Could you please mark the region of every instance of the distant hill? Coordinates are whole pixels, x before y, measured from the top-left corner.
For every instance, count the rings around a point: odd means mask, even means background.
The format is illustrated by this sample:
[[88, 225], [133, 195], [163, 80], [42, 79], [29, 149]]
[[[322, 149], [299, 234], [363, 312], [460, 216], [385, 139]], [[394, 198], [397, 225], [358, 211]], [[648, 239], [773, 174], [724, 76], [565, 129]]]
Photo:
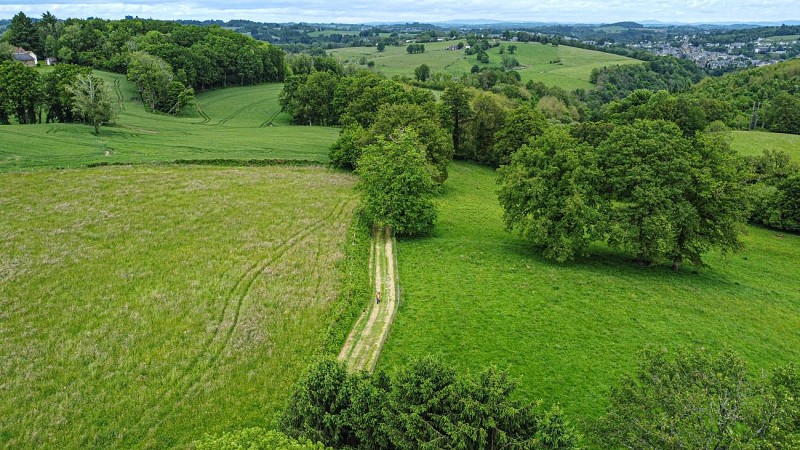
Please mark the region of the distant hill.
[[605, 24], [602, 26], [607, 27], [621, 27], [630, 29], [639, 28], [644, 28], [644, 25], [640, 24], [640, 23], [628, 21], [623, 21], [625, 22], [618, 22], [609, 24]]

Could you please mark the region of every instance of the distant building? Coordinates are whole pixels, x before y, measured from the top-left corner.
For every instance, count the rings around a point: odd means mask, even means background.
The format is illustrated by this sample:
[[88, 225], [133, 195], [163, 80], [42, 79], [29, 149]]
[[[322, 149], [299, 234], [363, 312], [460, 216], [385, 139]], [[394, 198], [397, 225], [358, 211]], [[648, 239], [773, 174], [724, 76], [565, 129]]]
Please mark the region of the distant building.
[[19, 47], [16, 47], [14, 50], [13, 59], [22, 63], [28, 66], [36, 66], [38, 63], [38, 59], [35, 53], [32, 52]]
[[47, 67], [48, 66], [53, 66], [57, 64], [58, 62], [57, 58], [53, 57], [49, 57], [45, 59]]

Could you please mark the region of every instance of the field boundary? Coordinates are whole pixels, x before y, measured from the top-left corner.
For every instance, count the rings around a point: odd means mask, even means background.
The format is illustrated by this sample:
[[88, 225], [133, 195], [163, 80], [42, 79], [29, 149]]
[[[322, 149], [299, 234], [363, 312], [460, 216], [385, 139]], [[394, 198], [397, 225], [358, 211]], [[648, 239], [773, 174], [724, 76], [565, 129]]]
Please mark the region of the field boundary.
[[326, 166], [329, 164], [316, 160], [300, 159], [227, 159], [213, 158], [215, 159], [181, 159], [169, 161], [135, 162], [101, 162], [89, 163], [84, 167], [91, 168], [113, 166], [137, 166], [150, 165], [159, 166], [182, 165], [218, 166], [229, 167], [256, 167], [279, 166]]
[[339, 361], [345, 361], [350, 371], [354, 372], [362, 370], [374, 371], [398, 309], [399, 303], [399, 287], [397, 273], [396, 241], [389, 227], [373, 231], [369, 266], [372, 277], [372, 289], [374, 301], [370, 302], [371, 307], [364, 309], [349, 334], [338, 356]]

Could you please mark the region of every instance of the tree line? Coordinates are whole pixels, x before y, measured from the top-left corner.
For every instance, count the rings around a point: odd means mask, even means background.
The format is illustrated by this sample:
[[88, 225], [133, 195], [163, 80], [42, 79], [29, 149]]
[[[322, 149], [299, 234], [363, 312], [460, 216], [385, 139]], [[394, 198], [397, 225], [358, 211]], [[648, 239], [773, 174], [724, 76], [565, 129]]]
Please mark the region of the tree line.
[[35, 68], [11, 61], [2, 61], [0, 65], [0, 124], [6, 125], [11, 123], [12, 116], [20, 124], [28, 124], [58, 122], [63, 123], [82, 122], [92, 124], [98, 134], [100, 125], [110, 122], [116, 113], [113, 95], [103, 79], [93, 75], [90, 68], [67, 64], [60, 65], [42, 76]]
[[739, 355], [727, 349], [715, 354], [702, 349], [655, 350], [648, 347], [640, 352], [635, 368], [621, 377], [609, 391], [607, 405], [601, 417], [584, 419], [586, 435], [578, 433], [558, 405], [544, 406], [541, 401], [524, 400], [516, 391], [517, 383], [507, 371], [490, 366], [475, 374], [462, 371], [438, 357], [417, 358], [388, 372], [348, 374], [344, 363], [325, 358], [312, 363], [293, 386], [287, 404], [276, 421], [277, 430], [250, 429], [202, 438], [195, 447], [206, 450], [231, 448], [304, 450], [309, 449], [381, 449], [390, 450], [447, 449], [521, 450], [578, 449], [590, 444], [597, 448], [642, 448], [677, 449], [688, 448], [765, 449], [792, 448], [800, 444], [800, 372], [795, 364], [775, 367], [755, 377]]
[[283, 80], [288, 71], [282, 49], [217, 26], [204, 27], [168, 21], [137, 19], [114, 20], [92, 19], [69, 19], [61, 21], [48, 12], [35, 22], [20, 12], [13, 19], [2, 39], [9, 43], [35, 52], [40, 58], [55, 57], [61, 62], [126, 74], [136, 83], [144, 103], [152, 110], [176, 114], [192, 100], [194, 91], [237, 85], [244, 85]]

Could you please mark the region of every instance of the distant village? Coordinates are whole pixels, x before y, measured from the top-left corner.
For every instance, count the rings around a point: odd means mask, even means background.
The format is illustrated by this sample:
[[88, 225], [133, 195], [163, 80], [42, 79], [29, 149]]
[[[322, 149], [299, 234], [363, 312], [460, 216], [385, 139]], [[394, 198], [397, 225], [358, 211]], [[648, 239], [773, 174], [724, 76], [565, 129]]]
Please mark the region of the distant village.
[[800, 39], [796, 36], [787, 36], [785, 40], [778, 39], [781, 37], [765, 38], [759, 38], [751, 42], [736, 42], [725, 44], [720, 44], [707, 42], [699, 45], [692, 43], [694, 37], [686, 35], [679, 40], [673, 40], [669, 42], [654, 42], [646, 41], [629, 45], [630, 48], [646, 50], [660, 56], [670, 56], [694, 61], [698, 67], [714, 70], [719, 69], [741, 69], [749, 67], [758, 67], [773, 64], [797, 56], [800, 52]]

